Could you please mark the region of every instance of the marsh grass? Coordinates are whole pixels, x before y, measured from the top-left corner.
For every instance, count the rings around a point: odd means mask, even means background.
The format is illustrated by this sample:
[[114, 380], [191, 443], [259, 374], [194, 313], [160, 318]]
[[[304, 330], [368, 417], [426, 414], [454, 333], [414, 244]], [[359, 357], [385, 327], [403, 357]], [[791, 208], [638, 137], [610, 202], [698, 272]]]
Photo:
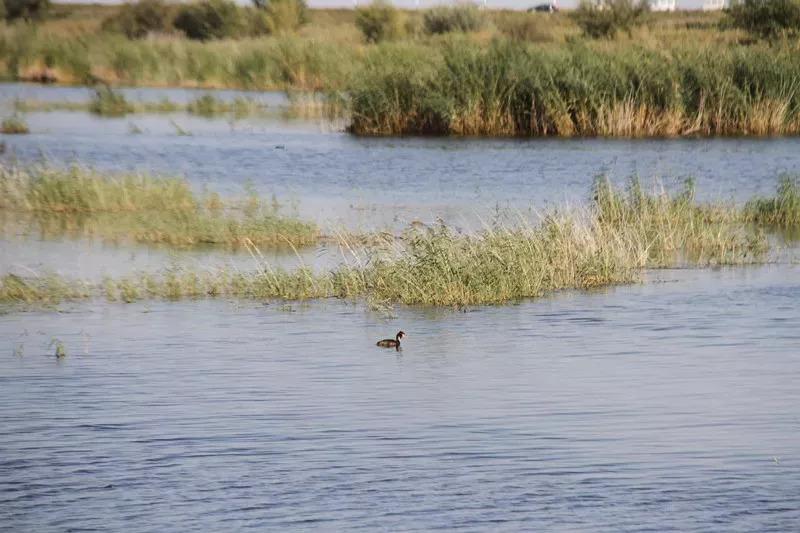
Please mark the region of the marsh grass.
[[682, 47], [671, 50], [652, 50], [631, 44], [571, 44], [557, 48], [499, 42], [486, 46], [476, 45], [461, 37], [444, 41], [436, 54], [421, 54], [410, 60], [397, 60], [398, 53], [408, 55], [410, 50], [400, 51], [399, 47], [378, 47], [371, 54], [351, 87], [352, 133], [367, 135], [417, 134], [479, 136], [617, 136], [775, 135], [800, 133], [800, 55], [788, 44], [773, 47], [727, 48]]
[[8, 117], [2, 120], [0, 124], [0, 133], [7, 134], [28, 134], [30, 131], [26, 122], [21, 118], [15, 115], [15, 116]]
[[135, 110], [122, 93], [115, 91], [108, 86], [103, 86], [96, 89], [92, 98], [89, 104], [89, 111], [102, 116], [122, 116]]
[[780, 182], [775, 196], [770, 198], [757, 198], [748, 202], [745, 207], [745, 218], [759, 224], [782, 229], [795, 230], [800, 228], [800, 179], [796, 176], [784, 176]]
[[[546, 214], [535, 223], [521, 217], [515, 225], [490, 225], [475, 233], [462, 234], [443, 224], [411, 228], [400, 236], [376, 235], [360, 240], [341, 235], [334, 236], [344, 261], [327, 272], [316, 272], [306, 266], [289, 271], [273, 267], [262, 255], [256, 242], [244, 237], [242, 243], [250, 251], [259, 268], [249, 272], [227, 269], [170, 269], [158, 274], [140, 274], [108, 280], [88, 291], [91, 295], [124, 302], [155, 298], [172, 299], [223, 297], [263, 300], [299, 300], [333, 298], [360, 300], [381, 308], [397, 304], [460, 307], [470, 305], [494, 305], [571, 289], [590, 289], [637, 282], [646, 268], [749, 264], [764, 261], [769, 248], [765, 234], [733, 205], [696, 203], [692, 184], [672, 194], [658, 188], [647, 192], [636, 180], [623, 190], [600, 178], [594, 187], [592, 203], [583, 208]], [[87, 291], [64, 291], [67, 281], [55, 286], [52, 297], [46, 292], [28, 291], [27, 300], [15, 295], [20, 291], [5, 290], [4, 302], [31, 301], [38, 297], [49, 302], [73, 294], [85, 298]], [[187, 197], [178, 189], [172, 203]]]
[[177, 178], [161, 178], [142, 175], [120, 175], [108, 177], [77, 166], [67, 170], [42, 167], [26, 170], [0, 166], [0, 209], [14, 211], [31, 218], [43, 234], [97, 237], [107, 239], [179, 246], [206, 244], [233, 247], [243, 246], [246, 241], [273, 246], [304, 246], [316, 243], [318, 232], [315, 225], [282, 215], [274, 203], [264, 202], [253, 194], [239, 201], [224, 201], [215, 193], [195, 194], [185, 180]]

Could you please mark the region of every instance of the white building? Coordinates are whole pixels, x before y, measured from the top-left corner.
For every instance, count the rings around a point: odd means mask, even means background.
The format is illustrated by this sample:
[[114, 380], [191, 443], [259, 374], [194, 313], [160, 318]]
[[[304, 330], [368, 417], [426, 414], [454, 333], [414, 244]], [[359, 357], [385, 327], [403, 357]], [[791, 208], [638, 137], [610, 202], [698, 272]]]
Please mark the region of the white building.
[[716, 11], [724, 9], [728, 6], [726, 0], [705, 0], [701, 10], [706, 11]]
[[[677, 11], [677, 0], [647, 0], [649, 4], [651, 11], [658, 12]], [[604, 9], [606, 4], [606, 0], [590, 0], [596, 9]], [[712, 2], [717, 0], [708, 0]]]
[[676, 11], [677, 9], [677, 0], [649, 0], [650, 7], [651, 11], [657, 12]]

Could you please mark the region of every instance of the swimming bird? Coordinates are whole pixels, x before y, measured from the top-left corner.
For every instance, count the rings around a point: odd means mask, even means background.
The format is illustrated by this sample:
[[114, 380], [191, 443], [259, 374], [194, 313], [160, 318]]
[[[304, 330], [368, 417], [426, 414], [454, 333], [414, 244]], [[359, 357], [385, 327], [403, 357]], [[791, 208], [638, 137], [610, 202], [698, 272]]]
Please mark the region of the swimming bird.
[[385, 339], [381, 340], [376, 343], [377, 346], [390, 348], [393, 347], [399, 350], [400, 346], [400, 339], [407, 335], [403, 331], [399, 331], [396, 335], [395, 339]]

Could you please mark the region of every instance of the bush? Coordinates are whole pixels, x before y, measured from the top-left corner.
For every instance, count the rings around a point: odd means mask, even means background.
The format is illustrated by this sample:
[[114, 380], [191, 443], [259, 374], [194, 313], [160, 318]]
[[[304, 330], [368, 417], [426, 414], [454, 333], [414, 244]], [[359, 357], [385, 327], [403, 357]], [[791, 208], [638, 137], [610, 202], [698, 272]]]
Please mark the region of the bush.
[[307, 7], [304, 0], [270, 0], [263, 8], [265, 15], [265, 20], [267, 31], [273, 34], [291, 32], [295, 31], [308, 21]]
[[458, 31], [463, 32], [470, 32], [480, 30], [484, 25], [484, 20], [478, 8], [474, 6], [454, 6], [452, 7], [437, 7], [426, 11], [423, 17], [423, 27], [428, 34], [440, 34]]
[[4, 16], [7, 20], [11, 20], [20, 18], [28, 20], [40, 18], [46, 13], [50, 6], [49, 0], [0, 0], [3, 5]]
[[181, 7], [174, 21], [175, 28], [184, 32], [188, 38], [199, 40], [210, 40], [236, 36], [244, 31], [245, 25], [240, 9], [234, 3], [227, 0], [205, 0], [198, 3], [189, 4]]
[[537, 13], [513, 13], [513, 16], [506, 16], [498, 17], [496, 24], [498, 28], [503, 34], [516, 41], [540, 42], [544, 42], [552, 40], [552, 35], [547, 31], [547, 27], [552, 25], [551, 19], [539, 16]]
[[367, 42], [375, 43], [387, 40], [392, 40], [401, 36], [404, 32], [404, 26], [403, 17], [400, 11], [393, 7], [391, 3], [386, 0], [375, 0], [372, 4], [367, 7], [357, 9], [355, 22]]
[[637, 4], [636, 0], [606, 0], [598, 5], [583, 0], [572, 16], [586, 36], [593, 38], [613, 38], [618, 31], [629, 31], [632, 27], [641, 23], [643, 15], [649, 10], [649, 5], [646, 0], [640, 0]]
[[136, 2], [130, 2], [123, 5], [118, 13], [105, 21], [104, 28], [109, 30], [121, 32], [129, 38], [136, 39], [145, 37], [151, 33], [166, 33], [171, 29], [173, 14], [169, 7], [161, 0], [140, 0]]
[[772, 39], [782, 36], [796, 36], [800, 30], [800, 0], [739, 0], [732, 5], [728, 11], [728, 20], [733, 27], [742, 29], [756, 36], [767, 39]]

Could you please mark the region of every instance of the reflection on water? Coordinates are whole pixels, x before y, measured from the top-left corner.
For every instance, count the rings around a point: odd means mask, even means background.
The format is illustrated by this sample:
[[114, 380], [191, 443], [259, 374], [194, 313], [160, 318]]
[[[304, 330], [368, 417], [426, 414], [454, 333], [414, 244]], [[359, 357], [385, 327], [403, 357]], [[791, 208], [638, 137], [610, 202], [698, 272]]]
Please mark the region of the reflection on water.
[[[386, 321], [343, 303], [320, 303], [305, 307], [215, 302], [79, 307], [63, 314], [33, 313], [0, 316], [0, 520], [10, 531], [60, 531], [75, 528], [136, 531], [174, 529], [205, 531], [247, 527], [346, 530], [462, 528], [488, 530], [794, 531], [800, 522], [800, 418], [799, 360], [800, 270], [796, 265], [758, 268], [659, 272], [653, 282], [594, 293], [568, 293], [530, 303], [436, 315], [400, 308], [398, 320]], [[409, 333], [401, 353], [377, 349], [373, 342], [401, 328]], [[69, 356], [58, 362], [49, 343], [54, 336], [65, 343]]]

